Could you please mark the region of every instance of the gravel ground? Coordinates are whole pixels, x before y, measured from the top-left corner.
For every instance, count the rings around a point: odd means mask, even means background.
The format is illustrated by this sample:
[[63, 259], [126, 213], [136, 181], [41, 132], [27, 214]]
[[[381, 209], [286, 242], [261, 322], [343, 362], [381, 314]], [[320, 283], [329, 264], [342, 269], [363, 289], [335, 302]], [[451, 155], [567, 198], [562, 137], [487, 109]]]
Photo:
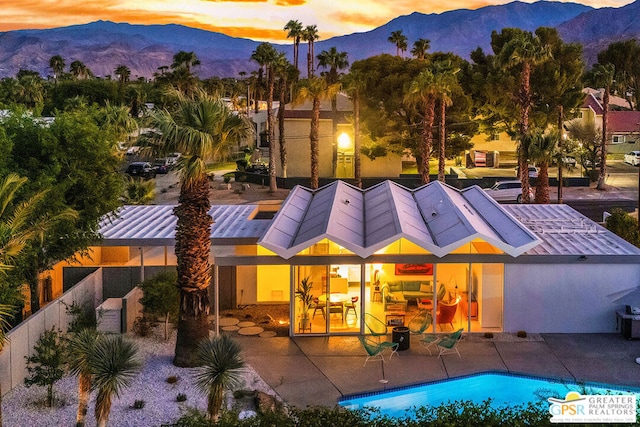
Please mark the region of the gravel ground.
[[[204, 411], [206, 407], [206, 398], [193, 386], [193, 375], [190, 369], [172, 366], [175, 337], [175, 331], [171, 340], [165, 341], [156, 336], [143, 338], [131, 337], [137, 342], [140, 353], [144, 360], [143, 370], [137, 375], [131, 386], [125, 389], [119, 398], [113, 400], [108, 425], [122, 427], [144, 427], [157, 426], [177, 420], [186, 408], [195, 407]], [[2, 403], [3, 425], [7, 427], [21, 427], [70, 426], [74, 425], [77, 408], [77, 379], [73, 377], [65, 377], [54, 385], [57, 406], [53, 408], [47, 408], [43, 406], [46, 396], [46, 388], [34, 386], [30, 388], [21, 385], [4, 396]], [[247, 368], [243, 389], [257, 390], [276, 395], [251, 367]], [[86, 426], [96, 426], [94, 414], [95, 391], [90, 402]], [[145, 400], [145, 406], [141, 409], [132, 409], [135, 400]], [[181, 393], [187, 394], [187, 401], [180, 403], [176, 402], [176, 396]], [[173, 384], [166, 383], [166, 379], [171, 376], [178, 376], [178, 381]]]

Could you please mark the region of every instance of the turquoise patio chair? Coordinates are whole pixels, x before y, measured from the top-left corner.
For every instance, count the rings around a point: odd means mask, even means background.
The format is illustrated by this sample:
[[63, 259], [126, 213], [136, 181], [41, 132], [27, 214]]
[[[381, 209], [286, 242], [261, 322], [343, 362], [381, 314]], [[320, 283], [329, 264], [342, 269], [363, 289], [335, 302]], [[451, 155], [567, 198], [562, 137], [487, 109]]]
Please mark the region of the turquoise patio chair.
[[390, 348], [392, 351], [390, 357], [394, 355], [400, 356], [397, 352], [399, 345], [398, 343], [394, 343], [390, 341], [381, 341], [380, 337], [384, 336], [385, 338], [387, 335], [387, 325], [381, 320], [377, 318], [369, 313], [365, 313], [363, 317], [366, 328], [372, 336], [377, 338], [379, 344], [385, 348]]
[[407, 326], [412, 334], [418, 335], [423, 334], [428, 327], [432, 325], [432, 315], [426, 310], [422, 310], [409, 321]]
[[439, 349], [439, 357], [444, 354], [453, 353], [453, 352], [457, 353], [458, 357], [462, 357], [461, 356], [457, 348], [457, 346], [462, 336], [463, 329], [460, 329], [455, 332], [451, 334], [446, 336], [439, 341], [436, 344]]
[[383, 352], [389, 347], [392, 351], [389, 357], [390, 360], [394, 353], [397, 355], [397, 351], [399, 344], [386, 341], [380, 342], [376, 341], [366, 336], [361, 335], [357, 337], [365, 349], [368, 355], [365, 361], [364, 366], [372, 358], [380, 358], [384, 363], [384, 359]]

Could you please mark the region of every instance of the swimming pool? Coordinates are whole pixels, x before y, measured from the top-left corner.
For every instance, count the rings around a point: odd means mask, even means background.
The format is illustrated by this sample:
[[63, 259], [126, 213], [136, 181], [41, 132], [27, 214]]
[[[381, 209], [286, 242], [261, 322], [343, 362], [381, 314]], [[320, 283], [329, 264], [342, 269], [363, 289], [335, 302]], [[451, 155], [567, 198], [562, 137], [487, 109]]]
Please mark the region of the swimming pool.
[[346, 396], [339, 401], [340, 406], [350, 409], [359, 409], [365, 407], [378, 407], [382, 414], [397, 417], [406, 415], [406, 411], [413, 407], [426, 406], [438, 406], [449, 401], [471, 401], [479, 403], [491, 398], [493, 407], [510, 406], [538, 402], [548, 405], [546, 398], [551, 397], [563, 399], [569, 391], [577, 391], [583, 394], [600, 394], [633, 392], [640, 398], [640, 389], [593, 383], [577, 383], [563, 382], [547, 378], [492, 372], [488, 372], [386, 391], [366, 394]]

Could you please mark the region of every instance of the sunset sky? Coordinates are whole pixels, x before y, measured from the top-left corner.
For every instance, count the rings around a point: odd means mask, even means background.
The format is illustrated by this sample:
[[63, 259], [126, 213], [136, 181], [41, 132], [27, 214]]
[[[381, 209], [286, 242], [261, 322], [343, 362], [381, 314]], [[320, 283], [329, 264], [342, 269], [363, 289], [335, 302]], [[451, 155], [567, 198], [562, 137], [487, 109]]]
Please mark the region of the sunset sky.
[[[334, 36], [366, 31], [381, 25], [396, 17], [416, 11], [424, 13], [439, 13], [449, 10], [464, 8], [475, 9], [488, 5], [503, 4], [510, 1], [494, 0], [425, 0], [421, 1], [411, 0], [2, 0], [0, 19], [0, 31], [23, 29], [49, 28], [88, 23], [98, 20], [106, 20], [136, 24], [160, 24], [175, 23], [219, 32], [236, 37], [247, 37], [255, 40], [281, 42], [285, 40], [284, 26], [290, 19], [297, 19], [305, 25], [317, 25], [321, 39], [327, 39]], [[583, 0], [578, 2], [594, 7], [620, 7], [630, 3], [634, 0]]]

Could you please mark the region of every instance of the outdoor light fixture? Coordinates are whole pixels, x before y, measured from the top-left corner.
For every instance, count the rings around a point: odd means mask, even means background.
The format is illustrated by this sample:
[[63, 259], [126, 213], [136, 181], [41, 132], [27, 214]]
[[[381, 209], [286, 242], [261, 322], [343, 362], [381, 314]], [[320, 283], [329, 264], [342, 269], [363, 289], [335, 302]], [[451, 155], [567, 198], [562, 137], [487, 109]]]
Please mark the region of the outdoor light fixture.
[[350, 136], [346, 133], [341, 133], [338, 137], [338, 148], [343, 151], [350, 150], [348, 149], [352, 148], [351, 140]]

